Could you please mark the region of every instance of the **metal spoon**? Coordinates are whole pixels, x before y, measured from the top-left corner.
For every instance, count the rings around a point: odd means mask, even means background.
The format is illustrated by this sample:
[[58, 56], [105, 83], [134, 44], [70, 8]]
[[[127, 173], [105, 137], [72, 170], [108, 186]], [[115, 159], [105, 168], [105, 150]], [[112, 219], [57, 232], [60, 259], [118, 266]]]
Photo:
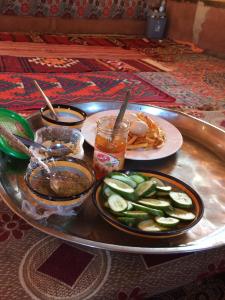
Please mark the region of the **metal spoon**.
[[46, 147], [43, 145], [28, 139], [17, 135], [13, 135], [18, 139], [24, 144], [28, 146], [32, 146], [36, 148], [40, 148], [52, 155], [57, 156], [64, 156], [72, 152], [72, 150], [68, 147], [62, 144], [58, 143], [54, 145], [51, 147]]
[[112, 132], [112, 141], [114, 138], [116, 130], [120, 129], [119, 128], [125, 113], [127, 107], [128, 101], [130, 97], [130, 90], [127, 90], [127, 91], [123, 104], [122, 104], [119, 112], [116, 119]]

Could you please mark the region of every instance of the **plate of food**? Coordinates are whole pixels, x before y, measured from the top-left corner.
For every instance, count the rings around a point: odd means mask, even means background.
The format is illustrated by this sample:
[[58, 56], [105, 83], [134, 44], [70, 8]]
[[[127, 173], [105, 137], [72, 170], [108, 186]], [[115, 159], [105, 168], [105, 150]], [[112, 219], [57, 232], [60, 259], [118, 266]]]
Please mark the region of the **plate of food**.
[[[130, 110], [125, 113], [125, 118], [129, 120], [131, 125], [130, 127], [128, 141], [127, 150], [125, 156], [126, 159], [139, 160], [152, 160], [167, 157], [177, 152], [183, 144], [183, 138], [179, 130], [173, 125], [167, 121], [159, 117], [144, 113]], [[96, 134], [97, 122], [101, 117], [110, 116], [114, 116], [118, 114], [119, 110], [110, 110], [104, 111], [89, 116], [84, 123], [81, 131], [87, 143], [94, 147]]]
[[117, 172], [112, 172], [105, 177], [96, 185], [94, 193], [92, 195], [94, 204], [102, 218], [112, 226], [126, 233], [141, 237], [162, 238], [175, 237], [188, 231], [199, 222], [203, 215], [204, 208], [203, 203], [199, 195], [188, 185], [175, 177], [156, 171], [128, 170]]

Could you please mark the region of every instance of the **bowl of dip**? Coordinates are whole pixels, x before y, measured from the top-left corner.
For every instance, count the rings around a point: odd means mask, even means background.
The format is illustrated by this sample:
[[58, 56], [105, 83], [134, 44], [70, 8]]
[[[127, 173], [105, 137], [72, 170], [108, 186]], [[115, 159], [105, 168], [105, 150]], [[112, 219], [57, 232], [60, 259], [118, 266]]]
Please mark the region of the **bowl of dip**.
[[[65, 146], [69, 150], [67, 155], [78, 159], [83, 159], [84, 155], [83, 142], [84, 144], [84, 137], [78, 129], [74, 128], [69, 128], [65, 126], [50, 126], [46, 127], [42, 127], [35, 132], [35, 136], [34, 141], [48, 148], [53, 147], [58, 144]], [[44, 159], [53, 156], [65, 156], [60, 151], [56, 151], [59, 153], [50, 152], [50, 153], [43, 151], [43, 149], [31, 147], [30, 149], [36, 158]]]
[[55, 120], [48, 106], [45, 107], [40, 109], [40, 111], [42, 119], [44, 126], [52, 126], [50, 125], [57, 126], [67, 126], [71, 128], [75, 128], [80, 129], [87, 116], [85, 112], [82, 110], [73, 106], [62, 104], [54, 104], [52, 105], [58, 117], [58, 120]]
[[31, 161], [27, 169], [25, 176], [25, 182], [28, 188], [29, 193], [32, 197], [34, 201], [45, 209], [52, 209], [56, 207], [62, 210], [72, 210], [79, 211], [82, 205], [92, 192], [95, 182], [95, 173], [91, 166], [81, 160], [70, 157], [59, 157], [57, 158], [50, 158], [43, 161], [50, 171], [48, 171], [36, 161]]

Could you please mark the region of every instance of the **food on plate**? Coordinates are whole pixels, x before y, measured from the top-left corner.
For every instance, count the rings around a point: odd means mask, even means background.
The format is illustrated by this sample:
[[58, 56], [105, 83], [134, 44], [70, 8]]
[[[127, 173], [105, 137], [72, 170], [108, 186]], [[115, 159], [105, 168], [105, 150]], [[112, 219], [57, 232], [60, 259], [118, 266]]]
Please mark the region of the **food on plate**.
[[149, 149], [159, 148], [162, 147], [165, 142], [165, 134], [162, 129], [158, 126], [156, 122], [153, 120], [147, 115], [143, 113], [127, 113], [124, 117], [130, 121], [130, 127], [128, 139], [127, 149], [130, 150], [142, 148]]
[[168, 231], [172, 229], [179, 229], [186, 226], [196, 219], [195, 206], [192, 199], [188, 194], [174, 186], [172, 186], [167, 182], [156, 177], [151, 176], [147, 176], [141, 173], [133, 172], [128, 172], [124, 173], [120, 172], [113, 172], [106, 177], [105, 177], [101, 187], [100, 200], [104, 208], [121, 224], [147, 232], [155, 232]]

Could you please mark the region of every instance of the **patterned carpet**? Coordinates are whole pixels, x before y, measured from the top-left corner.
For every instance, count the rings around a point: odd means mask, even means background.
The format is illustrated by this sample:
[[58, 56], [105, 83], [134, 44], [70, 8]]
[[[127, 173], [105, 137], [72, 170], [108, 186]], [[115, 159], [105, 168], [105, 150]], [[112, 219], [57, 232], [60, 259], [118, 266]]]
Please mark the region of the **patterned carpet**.
[[92, 72], [90, 73], [56, 74], [52, 73], [46, 74], [34, 73], [36, 74], [20, 73], [0, 73], [0, 97], [1, 101], [0, 106], [5, 107], [20, 112], [30, 113], [38, 109], [43, 106], [43, 101], [42, 97], [34, 85], [33, 80], [37, 80], [42, 88], [53, 103], [63, 103], [82, 102], [102, 100], [115, 101], [123, 100], [126, 92], [126, 88], [130, 86], [131, 92], [131, 102], [144, 103], [149, 103], [165, 107], [179, 107], [174, 97], [172, 97], [150, 84], [140, 78], [135, 74], [119, 72]]
[[147, 300], [224, 300], [225, 298], [225, 273], [215, 274], [212, 272], [211, 276], [200, 281], [193, 282], [189, 284], [174, 290], [169, 291], [165, 293], [146, 299]]
[[128, 72], [152, 72], [160, 70], [156, 67], [155, 67], [143, 59], [102, 59], [80, 58], [66, 58], [60, 57], [56, 58], [34, 57], [22, 57], [4, 56], [0, 56], [0, 72], [33, 73], [77, 73], [86, 72], [105, 71]]

